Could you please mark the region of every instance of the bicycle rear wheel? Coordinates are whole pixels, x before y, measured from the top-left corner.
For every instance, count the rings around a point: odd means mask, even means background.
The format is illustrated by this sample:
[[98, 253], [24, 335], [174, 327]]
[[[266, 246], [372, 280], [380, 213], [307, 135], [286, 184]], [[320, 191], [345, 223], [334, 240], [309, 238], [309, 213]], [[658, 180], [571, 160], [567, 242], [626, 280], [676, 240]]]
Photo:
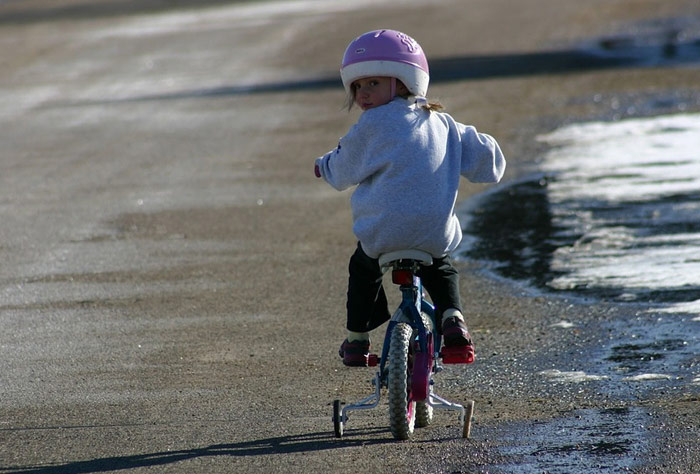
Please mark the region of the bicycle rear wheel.
[[412, 368], [412, 362], [410, 356], [410, 346], [412, 329], [408, 324], [399, 323], [394, 326], [390, 338], [390, 345], [388, 359], [388, 388], [390, 429], [394, 438], [403, 440], [407, 439], [414, 430], [415, 420], [415, 402], [410, 401], [410, 380]]

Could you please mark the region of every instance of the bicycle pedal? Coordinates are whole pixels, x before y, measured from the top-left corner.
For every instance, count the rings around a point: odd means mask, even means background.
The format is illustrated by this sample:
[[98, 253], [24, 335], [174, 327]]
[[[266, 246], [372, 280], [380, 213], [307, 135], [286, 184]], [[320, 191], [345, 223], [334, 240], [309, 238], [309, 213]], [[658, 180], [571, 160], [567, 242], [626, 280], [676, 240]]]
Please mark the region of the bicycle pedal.
[[474, 351], [472, 346], [456, 346], [452, 347], [444, 347], [441, 352], [442, 362], [445, 364], [469, 364], [474, 362], [475, 356]]
[[367, 366], [370, 367], [376, 367], [379, 363], [380, 357], [376, 354], [369, 354], [367, 357]]

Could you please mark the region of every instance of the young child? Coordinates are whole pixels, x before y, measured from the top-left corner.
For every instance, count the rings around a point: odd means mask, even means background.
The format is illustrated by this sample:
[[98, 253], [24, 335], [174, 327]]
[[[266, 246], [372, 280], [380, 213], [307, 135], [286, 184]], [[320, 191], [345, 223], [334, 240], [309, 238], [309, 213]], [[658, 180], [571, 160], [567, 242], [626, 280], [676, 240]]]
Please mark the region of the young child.
[[450, 255], [462, 238], [461, 228], [454, 211], [460, 176], [481, 183], [498, 182], [504, 173], [505, 161], [499, 146], [494, 139], [454, 120], [450, 115], [440, 112], [442, 106], [425, 99], [430, 78], [427, 61], [419, 44], [409, 36], [395, 30], [378, 30], [363, 34], [350, 43], [345, 52], [340, 73], [348, 96], [347, 107], [358, 105], [363, 111], [358, 121], [340, 141], [338, 147], [315, 161], [315, 174], [339, 191], [356, 185], [351, 198], [355, 234], [360, 241], [350, 261], [347, 303], [347, 328], [349, 332], [339, 351], [345, 366], [366, 366], [370, 347], [369, 332], [390, 319], [378, 258], [382, 253], [415, 248], [433, 255], [433, 265], [421, 267], [418, 273], [435, 307], [441, 326], [445, 346], [473, 346], [463, 315], [459, 292], [458, 272], [451, 262]]

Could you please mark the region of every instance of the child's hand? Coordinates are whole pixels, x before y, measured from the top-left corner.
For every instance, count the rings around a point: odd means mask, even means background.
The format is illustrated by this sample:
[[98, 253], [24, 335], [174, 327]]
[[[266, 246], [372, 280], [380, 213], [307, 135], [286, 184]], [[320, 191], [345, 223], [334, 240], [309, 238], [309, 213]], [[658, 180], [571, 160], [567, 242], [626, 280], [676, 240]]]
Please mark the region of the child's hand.
[[315, 164], [314, 172], [316, 177], [319, 178], [321, 178], [320, 168], [318, 164]]

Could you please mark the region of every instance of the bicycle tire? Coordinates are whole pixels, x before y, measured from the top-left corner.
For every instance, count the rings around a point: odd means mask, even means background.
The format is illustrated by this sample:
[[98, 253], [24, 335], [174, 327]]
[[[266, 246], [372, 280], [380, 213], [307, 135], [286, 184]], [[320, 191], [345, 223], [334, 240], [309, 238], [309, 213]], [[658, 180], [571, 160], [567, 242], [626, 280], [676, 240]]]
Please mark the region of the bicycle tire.
[[[429, 426], [432, 422], [433, 418], [433, 407], [428, 404], [427, 401], [417, 401], [415, 407], [415, 427], [420, 428]], [[421, 312], [422, 322], [428, 333], [429, 338], [432, 338], [433, 323], [431, 317], [424, 312]], [[432, 344], [429, 345], [429, 350], [432, 350]], [[428, 389], [427, 399], [429, 396], [430, 389]]]
[[425, 402], [416, 402], [415, 411], [415, 427], [421, 428], [429, 426], [431, 424], [433, 417], [433, 407], [429, 405]]
[[394, 326], [390, 338], [388, 369], [388, 393], [390, 428], [392, 434], [396, 439], [407, 440], [413, 432], [415, 424], [415, 402], [410, 400], [410, 382], [411, 364], [409, 352], [412, 332], [410, 325], [403, 323], [399, 323]]
[[342, 402], [336, 398], [333, 403], [333, 411], [334, 433], [335, 437], [340, 438], [343, 436], [343, 422], [341, 414], [342, 412]]

